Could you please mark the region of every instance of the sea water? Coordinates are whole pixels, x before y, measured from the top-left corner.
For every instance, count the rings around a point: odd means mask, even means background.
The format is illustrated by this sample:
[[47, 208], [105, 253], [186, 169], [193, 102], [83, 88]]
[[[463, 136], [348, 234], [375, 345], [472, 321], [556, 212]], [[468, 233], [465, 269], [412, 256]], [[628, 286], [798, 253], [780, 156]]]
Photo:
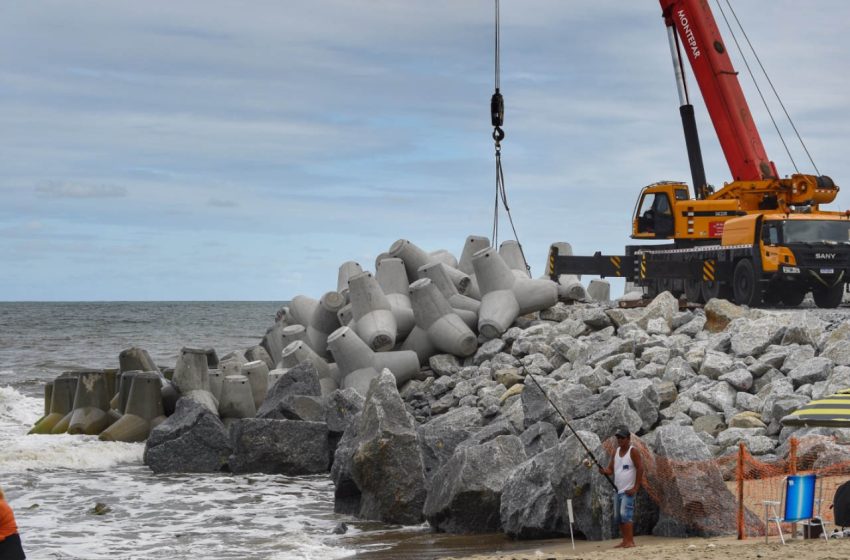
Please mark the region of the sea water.
[[333, 513], [333, 486], [327, 475], [296, 477], [273, 475], [188, 474], [154, 475], [142, 462], [144, 443], [100, 442], [95, 436], [25, 435], [43, 413], [43, 386], [63, 371], [81, 368], [117, 368], [119, 351], [132, 345], [147, 348], [158, 365], [173, 367], [182, 346], [215, 347], [220, 356], [232, 350], [243, 350], [258, 343], [281, 304], [273, 302], [173, 302], [153, 303], [117, 302], [113, 303], [0, 303], [0, 481], [15, 512], [27, 556], [33, 559], [199, 559], [329, 559], [349, 556], [356, 551], [332, 530], [341, 522], [354, 523], [349, 533], [359, 531], [354, 520]]

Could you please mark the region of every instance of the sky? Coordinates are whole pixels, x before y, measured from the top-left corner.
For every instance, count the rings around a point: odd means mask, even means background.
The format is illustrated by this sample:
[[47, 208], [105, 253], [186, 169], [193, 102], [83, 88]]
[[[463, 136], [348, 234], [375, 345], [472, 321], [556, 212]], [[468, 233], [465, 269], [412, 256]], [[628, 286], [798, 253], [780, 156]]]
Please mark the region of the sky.
[[[495, 186], [489, 103], [493, 88], [493, 0], [113, 1], [53, 1], [0, 3], [0, 300], [287, 300], [299, 294], [317, 297], [336, 287], [338, 265], [351, 259], [374, 271], [374, 258], [401, 237], [429, 251], [446, 249], [458, 255], [468, 234], [491, 235]], [[507, 108], [502, 156], [508, 197], [516, 228], [535, 276], [542, 276], [549, 243], [568, 240], [577, 254], [620, 253], [630, 241], [631, 217], [640, 188], [657, 180], [690, 180], [665, 29], [656, 0], [502, 0], [501, 86]], [[732, 4], [820, 170], [841, 185], [850, 177], [850, 38], [850, 1], [740, 0]], [[783, 176], [794, 172], [721, 18], [716, 14], [768, 151]], [[699, 95], [694, 97], [709, 183], [720, 186], [731, 177]], [[779, 122], [801, 172], [814, 173], [784, 119]], [[833, 209], [850, 208], [850, 186], [840, 193]], [[513, 238], [503, 213], [499, 241]]]

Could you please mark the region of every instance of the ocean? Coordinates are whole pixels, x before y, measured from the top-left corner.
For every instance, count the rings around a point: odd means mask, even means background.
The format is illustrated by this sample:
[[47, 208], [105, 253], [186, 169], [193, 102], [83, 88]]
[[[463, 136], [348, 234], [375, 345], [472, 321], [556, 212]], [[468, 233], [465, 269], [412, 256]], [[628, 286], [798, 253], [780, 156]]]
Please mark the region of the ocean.
[[[95, 436], [27, 436], [27, 432], [43, 412], [43, 384], [67, 369], [117, 367], [119, 351], [132, 345], [147, 349], [158, 365], [173, 367], [182, 346], [214, 347], [220, 355], [257, 344], [282, 304], [274, 302], [113, 302], [105, 303], [0, 303], [0, 481], [14, 510], [29, 559], [195, 559], [206, 556], [222, 559], [327, 559], [347, 557], [357, 551], [346, 539], [361, 531], [356, 520], [333, 513], [333, 486], [327, 476], [290, 477], [269, 475], [191, 474], [155, 475], [142, 464], [143, 444], [100, 442]], [[350, 524], [346, 538], [332, 534], [339, 522]], [[93, 512], [96, 504], [105, 504], [109, 511], [99, 516]], [[373, 524], [364, 525], [379, 533], [388, 528]]]

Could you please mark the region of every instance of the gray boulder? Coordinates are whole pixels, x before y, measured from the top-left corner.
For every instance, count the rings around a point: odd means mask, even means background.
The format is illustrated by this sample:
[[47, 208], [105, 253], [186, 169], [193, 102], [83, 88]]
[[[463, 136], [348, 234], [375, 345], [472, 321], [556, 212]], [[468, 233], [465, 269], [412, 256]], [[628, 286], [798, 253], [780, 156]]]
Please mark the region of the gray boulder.
[[325, 419], [328, 429], [332, 433], [343, 434], [362, 410], [366, 399], [351, 387], [346, 389], [338, 389], [332, 392], [328, 397], [325, 409]]
[[662, 516], [652, 534], [674, 537], [732, 535], [737, 528], [736, 499], [728, 489], [709, 449], [692, 428], [687, 426], [667, 425], [656, 429], [654, 445], [656, 453], [654, 464], [647, 468], [648, 483], [658, 495]]
[[177, 401], [175, 412], [152, 430], [146, 442], [143, 459], [144, 463], [156, 473], [173, 472], [219, 472], [227, 463], [227, 459], [232, 451], [227, 431], [219, 418], [206, 407], [191, 399], [182, 398]]
[[358, 517], [391, 523], [412, 524], [421, 522], [423, 505], [425, 500], [425, 479], [420, 447], [412, 416], [408, 413], [396, 387], [396, 379], [389, 370], [385, 370], [371, 383], [363, 410], [357, 423], [357, 437], [351, 462], [351, 478], [361, 493]]
[[520, 436], [520, 438], [524, 446], [527, 457], [531, 457], [557, 444], [558, 442], [558, 435], [554, 426], [546, 422], [538, 422], [525, 430]]
[[424, 515], [432, 527], [439, 531], [455, 533], [476, 533], [495, 532], [501, 530], [500, 510], [502, 489], [508, 477], [515, 468], [526, 460], [523, 444], [517, 436], [501, 436], [482, 445], [460, 448], [435, 475], [441, 482], [430, 491], [424, 506]]
[[231, 425], [230, 432], [233, 453], [228, 460], [230, 470], [235, 473], [256, 472], [293, 476], [324, 473], [328, 471], [329, 459], [328, 431], [326, 423], [306, 421], [263, 419], [250, 418], [237, 420]]
[[[591, 540], [611, 539], [616, 535], [612, 519], [612, 488], [595, 466], [588, 468], [583, 464], [588, 455], [575, 436], [570, 436], [562, 442], [536, 455], [519, 466], [505, 482], [501, 502], [501, 521], [503, 530], [513, 538], [530, 539], [570, 535], [567, 499], [572, 499], [577, 534]], [[604, 463], [605, 452], [598, 437], [589, 431], [577, 433], [597, 458]]]
[[433, 419], [417, 428], [418, 437], [421, 448], [424, 472], [426, 480], [429, 484], [436, 471], [451, 458], [457, 445], [479, 430], [483, 423], [483, 418], [478, 409], [471, 407], [459, 407]]
[[654, 383], [649, 379], [632, 379], [623, 377], [614, 381], [606, 392], [610, 391], [619, 396], [627, 397], [630, 407], [640, 416], [642, 423], [641, 428], [643, 432], [649, 431], [658, 419], [658, 411], [660, 404], [659, 394]]
[[321, 397], [321, 388], [317, 371], [315, 367], [311, 362], [305, 361], [285, 372], [271, 388], [256, 414], [256, 418], [277, 419], [300, 419], [298, 410], [294, 410], [293, 397], [301, 395]]
[[555, 426], [559, 432], [565, 424], [562, 414], [568, 418], [575, 417], [573, 413], [573, 404], [579, 403], [591, 397], [593, 392], [585, 386], [564, 381], [552, 383], [544, 378], [540, 378], [536, 377], [526, 379], [525, 388], [521, 394], [521, 398], [526, 428], [538, 422], [547, 422]]
[[813, 383], [826, 380], [833, 367], [833, 360], [823, 357], [815, 357], [804, 362], [788, 372], [788, 378], [790, 378], [796, 388], [809, 383]]
[[[628, 427], [632, 433], [639, 433], [643, 424], [643, 419], [630, 407], [626, 397], [620, 396], [611, 401], [607, 407], [589, 416], [572, 421], [571, 424], [574, 430], [591, 432], [604, 439], [611, 436], [617, 427], [624, 425]], [[562, 439], [572, 433], [565, 429], [562, 435]]]

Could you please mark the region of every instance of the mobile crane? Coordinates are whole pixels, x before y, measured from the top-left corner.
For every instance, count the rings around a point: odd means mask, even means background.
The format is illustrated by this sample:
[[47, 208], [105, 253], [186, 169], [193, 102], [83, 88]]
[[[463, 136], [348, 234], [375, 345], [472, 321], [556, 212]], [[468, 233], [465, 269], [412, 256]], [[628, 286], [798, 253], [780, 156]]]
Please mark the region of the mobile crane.
[[[675, 71], [683, 126], [694, 191], [693, 199], [685, 182], [660, 182], [642, 188], [632, 217], [632, 238], [642, 240], [671, 240], [667, 244], [626, 246], [625, 255], [562, 256], [555, 245], [550, 252], [547, 273], [555, 280], [560, 274], [590, 274], [605, 277], [622, 277], [642, 287], [650, 296], [665, 290], [697, 303], [721, 296], [742, 305], [781, 304], [798, 306], [810, 290], [818, 307], [833, 308], [840, 304], [850, 271], [850, 212], [821, 211], [820, 205], [832, 202], [840, 189], [828, 176], [799, 174], [781, 178], [774, 163], [767, 156], [727, 50], [707, 0], [660, 0]], [[734, 180], [715, 193], [706, 182], [693, 108], [689, 101], [683, 66], [683, 50], [690, 64]]]

